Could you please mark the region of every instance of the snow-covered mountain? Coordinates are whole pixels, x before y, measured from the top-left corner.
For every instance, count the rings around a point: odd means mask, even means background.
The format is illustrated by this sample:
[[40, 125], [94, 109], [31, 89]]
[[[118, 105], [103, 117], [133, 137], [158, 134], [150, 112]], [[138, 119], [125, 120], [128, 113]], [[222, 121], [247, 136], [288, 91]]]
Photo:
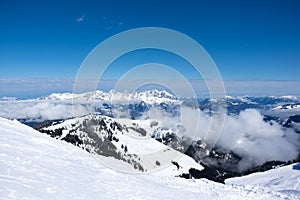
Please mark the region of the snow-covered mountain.
[[148, 104], [161, 103], [180, 103], [179, 98], [165, 91], [152, 90], [142, 91], [136, 91], [132, 93], [126, 92], [121, 92], [110, 90], [112, 91], [107, 92], [96, 90], [98, 91], [84, 93], [80, 94], [68, 93], [54, 93], [48, 96], [46, 96], [38, 98], [38, 100], [69, 100], [71, 99], [76, 101], [80, 101], [84, 100], [88, 101], [92, 101], [96, 100], [101, 101], [112, 102], [116, 103], [121, 102], [128, 102], [132, 101], [136, 102], [140, 102], [142, 101]]
[[38, 129], [40, 132], [45, 133], [57, 139], [66, 141], [87, 151], [94, 154], [104, 156], [107, 164], [119, 169], [131, 172], [151, 172], [156, 171], [174, 176], [179, 176], [184, 173], [188, 173], [190, 168], [194, 168], [200, 171], [204, 168], [191, 158], [159, 142], [151, 137], [152, 133], [156, 129], [160, 122], [149, 120], [116, 119], [105, 116], [97, 115], [89, 115], [80, 118], [76, 118], [60, 122], [56, 122], [49, 126], [46, 126]]
[[266, 199], [299, 199], [299, 194], [295, 193], [277, 192], [265, 187], [245, 185], [224, 185], [205, 180], [190, 180], [167, 176], [163, 174], [134, 174], [124, 173], [105, 167], [102, 163], [102, 157], [98, 157], [68, 143], [54, 139], [14, 120], [15, 121], [0, 118], [0, 136], [1, 140], [0, 147], [0, 198], [3, 199], [198, 199]]

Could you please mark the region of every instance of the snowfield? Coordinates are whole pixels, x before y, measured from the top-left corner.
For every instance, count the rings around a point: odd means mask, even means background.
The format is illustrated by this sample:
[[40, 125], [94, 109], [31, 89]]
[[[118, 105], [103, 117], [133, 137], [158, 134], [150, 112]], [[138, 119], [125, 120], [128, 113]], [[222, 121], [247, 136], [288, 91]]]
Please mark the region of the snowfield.
[[[0, 118], [0, 135], [1, 139], [0, 148], [0, 199], [107, 199], [212, 199], [299, 199], [299, 193], [283, 193], [274, 191], [267, 187], [244, 185], [224, 185], [205, 180], [190, 180], [174, 177], [168, 177], [163, 175], [145, 174], [147, 175], [121, 173], [103, 166], [100, 159], [85, 151], [68, 143], [54, 139], [40, 133], [29, 127], [18, 122]], [[299, 191], [299, 185], [296, 189]]]
[[257, 186], [264, 186], [269, 188], [273, 190], [279, 191], [283, 193], [294, 194], [300, 196], [300, 163], [295, 163], [297, 164], [293, 164], [286, 166], [282, 167], [273, 169], [265, 172], [256, 173], [246, 176], [227, 179], [226, 182], [228, 184], [249, 184]]

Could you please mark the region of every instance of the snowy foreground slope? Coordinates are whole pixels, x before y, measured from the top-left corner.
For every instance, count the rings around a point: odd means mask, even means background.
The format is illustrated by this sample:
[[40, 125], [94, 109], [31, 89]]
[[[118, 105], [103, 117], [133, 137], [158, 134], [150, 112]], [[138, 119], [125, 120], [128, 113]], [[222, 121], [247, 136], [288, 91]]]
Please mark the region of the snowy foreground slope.
[[294, 194], [300, 196], [300, 163], [295, 163], [297, 164], [293, 164], [286, 166], [274, 169], [264, 172], [256, 173], [248, 175], [247, 176], [228, 179], [226, 181], [227, 184], [247, 184], [263, 186], [267, 187], [273, 190], [279, 191], [283, 193], [287, 193]]
[[103, 166], [98, 158], [79, 148], [65, 142], [53, 139], [36, 131], [29, 127], [18, 122], [0, 118], [0, 199], [297, 199], [296, 194], [285, 194], [278, 192], [274, 192], [267, 188], [261, 187], [229, 185], [224, 185], [205, 180], [190, 180], [173, 177], [168, 177], [150, 174], [145, 175], [120, 173]]

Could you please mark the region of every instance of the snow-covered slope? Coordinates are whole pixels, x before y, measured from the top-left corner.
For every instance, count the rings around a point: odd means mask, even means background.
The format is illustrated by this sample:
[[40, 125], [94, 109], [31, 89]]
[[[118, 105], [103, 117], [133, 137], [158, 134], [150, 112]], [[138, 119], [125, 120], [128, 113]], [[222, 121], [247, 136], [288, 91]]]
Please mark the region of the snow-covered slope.
[[295, 163], [297, 164], [293, 164], [286, 166], [277, 168], [264, 172], [260, 172], [241, 177], [234, 178], [228, 179], [227, 178], [226, 183], [231, 184], [249, 185], [258, 186], [262, 186], [267, 187], [273, 190], [279, 191], [283, 193], [287, 193], [296, 195], [300, 198], [300, 163]]
[[39, 131], [48, 134], [57, 139], [66, 141], [82, 148], [92, 153], [104, 156], [106, 163], [112, 167], [132, 172], [151, 172], [158, 171], [163, 174], [171, 176], [178, 176], [184, 173], [188, 173], [190, 168], [194, 168], [200, 170], [204, 168], [190, 157], [187, 156], [159, 142], [150, 136], [160, 123], [152, 120], [142, 120], [116, 119], [105, 116], [97, 115], [89, 115], [83, 117], [71, 119], [61, 122], [57, 122], [52, 125], [38, 129]]
[[0, 199], [80, 199], [181, 199], [240, 199], [296, 199], [297, 196], [270, 191], [269, 189], [258, 187], [238, 186], [224, 185], [205, 180], [190, 180], [172, 177], [168, 177], [150, 174], [145, 175], [121, 173], [103, 166], [99, 158], [70, 144], [51, 138], [36, 131], [18, 122], [0, 118]]

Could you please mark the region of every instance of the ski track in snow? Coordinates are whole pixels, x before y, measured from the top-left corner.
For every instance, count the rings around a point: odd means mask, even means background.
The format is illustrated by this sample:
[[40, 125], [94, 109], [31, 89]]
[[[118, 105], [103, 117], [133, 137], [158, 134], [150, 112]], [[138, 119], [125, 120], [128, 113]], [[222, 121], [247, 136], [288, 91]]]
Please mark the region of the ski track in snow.
[[107, 199], [240, 199], [300, 199], [295, 194], [275, 192], [266, 187], [243, 185], [224, 185], [203, 179], [204, 180], [190, 180], [160, 175], [146, 174], [148, 175], [121, 173], [103, 166], [98, 158], [68, 143], [56, 140], [40, 133], [27, 126], [15, 121], [7, 120], [0, 117], [0, 135], [1, 139], [0, 148], [0, 199]]

